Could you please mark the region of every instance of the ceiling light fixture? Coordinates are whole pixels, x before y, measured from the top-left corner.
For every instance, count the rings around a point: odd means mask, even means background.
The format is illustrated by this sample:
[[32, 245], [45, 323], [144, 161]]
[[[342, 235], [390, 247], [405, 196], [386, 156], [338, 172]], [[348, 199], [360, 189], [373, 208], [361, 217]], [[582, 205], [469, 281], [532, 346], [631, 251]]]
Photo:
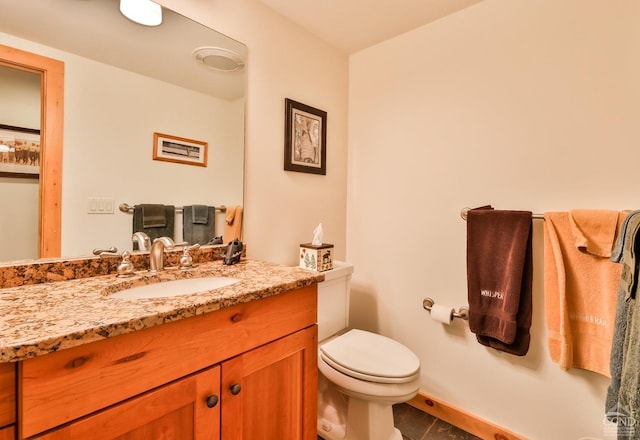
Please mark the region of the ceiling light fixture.
[[120, 0], [120, 12], [129, 19], [139, 24], [147, 26], [159, 26], [162, 22], [162, 9], [160, 5], [150, 0]]
[[245, 63], [241, 57], [236, 53], [226, 49], [215, 47], [201, 47], [194, 50], [192, 54], [196, 61], [202, 64], [206, 67], [218, 71], [227, 72], [231, 72], [242, 69]]

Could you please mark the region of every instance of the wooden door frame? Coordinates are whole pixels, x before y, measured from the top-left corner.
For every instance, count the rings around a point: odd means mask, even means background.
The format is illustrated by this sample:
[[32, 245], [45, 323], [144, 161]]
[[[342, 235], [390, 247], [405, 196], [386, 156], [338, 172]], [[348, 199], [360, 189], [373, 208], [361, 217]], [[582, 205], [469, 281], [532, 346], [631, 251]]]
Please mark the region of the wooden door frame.
[[41, 123], [39, 197], [39, 222], [38, 257], [61, 257], [61, 208], [62, 174], [63, 122], [64, 72], [64, 62], [6, 46], [0, 44], [0, 65], [10, 67], [35, 73], [41, 75]]

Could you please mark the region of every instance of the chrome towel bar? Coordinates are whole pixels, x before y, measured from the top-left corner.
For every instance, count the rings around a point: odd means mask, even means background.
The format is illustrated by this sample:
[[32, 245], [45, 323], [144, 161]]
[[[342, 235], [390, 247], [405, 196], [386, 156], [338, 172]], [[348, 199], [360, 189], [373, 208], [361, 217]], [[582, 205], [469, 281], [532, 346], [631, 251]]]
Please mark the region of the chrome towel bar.
[[[466, 221], [468, 216], [468, 211], [472, 210], [470, 209], [472, 208], [466, 207], [461, 209], [460, 214], [461, 218]], [[539, 219], [544, 220], [544, 214], [537, 213], [533, 213], [532, 216], [533, 219]]]
[[[121, 212], [128, 213], [133, 213], [134, 209], [134, 206], [131, 206], [126, 203], [123, 203], [119, 205], [119, 209]], [[226, 207], [225, 205], [215, 206], [216, 211], [222, 212], [226, 212]], [[176, 212], [182, 212], [184, 208], [176, 206], [175, 209]]]

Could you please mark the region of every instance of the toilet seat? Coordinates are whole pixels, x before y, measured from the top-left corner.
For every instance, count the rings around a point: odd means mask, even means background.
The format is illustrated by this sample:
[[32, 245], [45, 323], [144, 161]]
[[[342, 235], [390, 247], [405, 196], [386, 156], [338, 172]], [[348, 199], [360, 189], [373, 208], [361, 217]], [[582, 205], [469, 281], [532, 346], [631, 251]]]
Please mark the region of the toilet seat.
[[323, 361], [338, 371], [350, 377], [377, 383], [403, 383], [411, 381], [419, 374], [420, 362], [416, 355], [406, 347], [398, 342], [380, 335], [358, 329], [354, 329], [320, 346], [320, 355]]

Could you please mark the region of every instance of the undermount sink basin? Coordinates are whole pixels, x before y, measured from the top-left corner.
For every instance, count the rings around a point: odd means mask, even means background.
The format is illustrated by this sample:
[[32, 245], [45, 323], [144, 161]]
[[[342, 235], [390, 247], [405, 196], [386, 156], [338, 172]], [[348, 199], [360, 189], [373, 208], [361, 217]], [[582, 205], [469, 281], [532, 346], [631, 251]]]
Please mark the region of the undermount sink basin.
[[178, 296], [204, 292], [228, 286], [236, 283], [241, 280], [236, 278], [226, 277], [204, 277], [200, 278], [195, 278], [181, 279], [151, 284], [129, 288], [110, 295], [111, 298], [133, 299], [158, 298]]

